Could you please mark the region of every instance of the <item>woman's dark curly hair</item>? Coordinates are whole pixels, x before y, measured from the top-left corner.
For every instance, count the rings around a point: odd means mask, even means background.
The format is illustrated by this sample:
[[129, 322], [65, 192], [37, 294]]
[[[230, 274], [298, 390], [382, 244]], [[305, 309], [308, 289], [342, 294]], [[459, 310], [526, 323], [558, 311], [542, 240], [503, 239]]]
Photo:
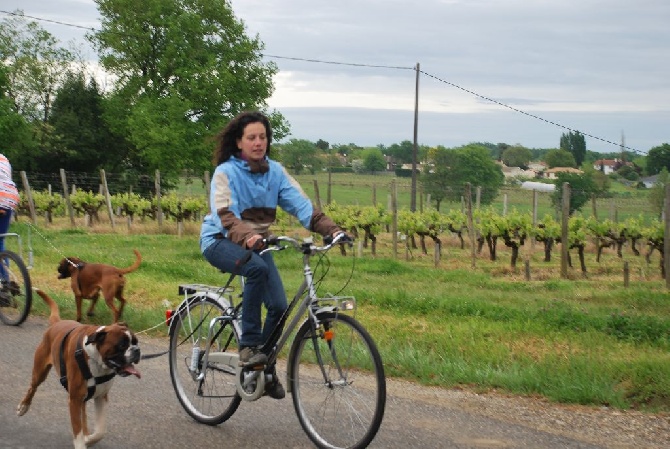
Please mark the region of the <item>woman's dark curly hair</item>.
[[237, 140], [242, 138], [246, 126], [252, 123], [262, 123], [266, 129], [267, 145], [266, 156], [269, 157], [272, 134], [271, 126], [268, 118], [260, 112], [256, 111], [247, 111], [239, 114], [228, 123], [227, 125], [216, 137], [217, 144], [213, 156], [213, 163], [215, 167], [226, 161], [232, 156], [239, 156], [240, 151], [237, 145]]

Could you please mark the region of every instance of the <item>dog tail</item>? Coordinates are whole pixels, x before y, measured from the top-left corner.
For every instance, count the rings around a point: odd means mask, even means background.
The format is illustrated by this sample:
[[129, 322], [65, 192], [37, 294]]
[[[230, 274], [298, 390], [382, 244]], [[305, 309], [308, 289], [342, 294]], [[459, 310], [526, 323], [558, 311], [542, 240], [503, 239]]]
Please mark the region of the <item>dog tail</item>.
[[135, 253], [136, 259], [134, 263], [130, 266], [126, 268], [122, 269], [118, 270], [123, 274], [131, 273], [132, 272], [136, 270], [140, 267], [142, 260], [141, 254], [140, 253], [137, 249], [133, 249], [134, 253]]
[[35, 292], [40, 296], [41, 296], [50, 309], [49, 324], [52, 324], [60, 320], [59, 309], [57, 303], [49, 296], [44, 292], [38, 288], [34, 288]]

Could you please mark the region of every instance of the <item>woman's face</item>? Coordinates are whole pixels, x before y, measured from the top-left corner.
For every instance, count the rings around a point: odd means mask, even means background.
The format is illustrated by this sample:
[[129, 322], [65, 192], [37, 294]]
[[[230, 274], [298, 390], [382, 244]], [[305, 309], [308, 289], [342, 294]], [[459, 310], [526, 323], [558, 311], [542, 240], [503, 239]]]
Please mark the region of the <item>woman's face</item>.
[[264, 124], [260, 122], [254, 122], [245, 126], [242, 137], [237, 140], [237, 145], [241, 152], [241, 158], [250, 161], [258, 161], [264, 158], [268, 146], [266, 131]]

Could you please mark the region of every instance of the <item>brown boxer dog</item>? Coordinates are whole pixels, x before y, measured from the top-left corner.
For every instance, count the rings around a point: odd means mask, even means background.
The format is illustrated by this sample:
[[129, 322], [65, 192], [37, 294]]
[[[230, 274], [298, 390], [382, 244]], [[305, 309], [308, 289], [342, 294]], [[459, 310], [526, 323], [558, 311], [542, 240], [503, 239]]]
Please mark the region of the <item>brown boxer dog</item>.
[[[108, 401], [108, 395], [116, 375], [123, 377], [134, 375], [140, 378], [140, 374], [133, 365], [140, 361], [140, 351], [137, 338], [124, 323], [117, 323], [107, 326], [84, 325], [72, 320], [60, 320], [58, 306], [48, 295], [39, 289], [35, 289], [50, 308], [49, 326], [35, 352], [31, 383], [26, 394], [17, 407], [17, 413], [20, 417], [28, 411], [37, 388], [46, 378], [52, 366], [56, 366], [56, 371], [69, 396], [69, 408], [75, 449], [83, 449], [94, 444], [102, 439], [106, 432], [106, 408]], [[93, 398], [95, 407], [95, 432], [90, 435], [87, 425], [86, 402]]]
[[[136, 260], [131, 266], [121, 269], [110, 265], [95, 263], [87, 263], [76, 257], [63, 258], [58, 265], [58, 279], [63, 279], [71, 277], [71, 287], [75, 296], [76, 310], [76, 320], [81, 322], [82, 314], [82, 299], [92, 299], [91, 304], [87, 312], [87, 316], [93, 316], [95, 305], [101, 293], [108, 307], [112, 310], [115, 322], [120, 320], [126, 301], [123, 295], [126, 280], [124, 275], [134, 271], [138, 269], [142, 261], [140, 253], [135, 249]], [[114, 297], [120, 302], [118, 310], [114, 304]]]

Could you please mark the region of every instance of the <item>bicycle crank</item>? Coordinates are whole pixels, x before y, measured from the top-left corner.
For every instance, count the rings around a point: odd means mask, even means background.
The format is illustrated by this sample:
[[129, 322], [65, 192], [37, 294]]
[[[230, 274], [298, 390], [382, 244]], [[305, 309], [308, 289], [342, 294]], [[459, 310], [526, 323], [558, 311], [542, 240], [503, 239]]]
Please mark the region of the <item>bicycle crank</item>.
[[243, 400], [250, 401], [254, 401], [260, 398], [263, 394], [265, 389], [266, 377], [263, 369], [253, 369], [238, 366], [236, 370], [236, 384], [237, 392]]

